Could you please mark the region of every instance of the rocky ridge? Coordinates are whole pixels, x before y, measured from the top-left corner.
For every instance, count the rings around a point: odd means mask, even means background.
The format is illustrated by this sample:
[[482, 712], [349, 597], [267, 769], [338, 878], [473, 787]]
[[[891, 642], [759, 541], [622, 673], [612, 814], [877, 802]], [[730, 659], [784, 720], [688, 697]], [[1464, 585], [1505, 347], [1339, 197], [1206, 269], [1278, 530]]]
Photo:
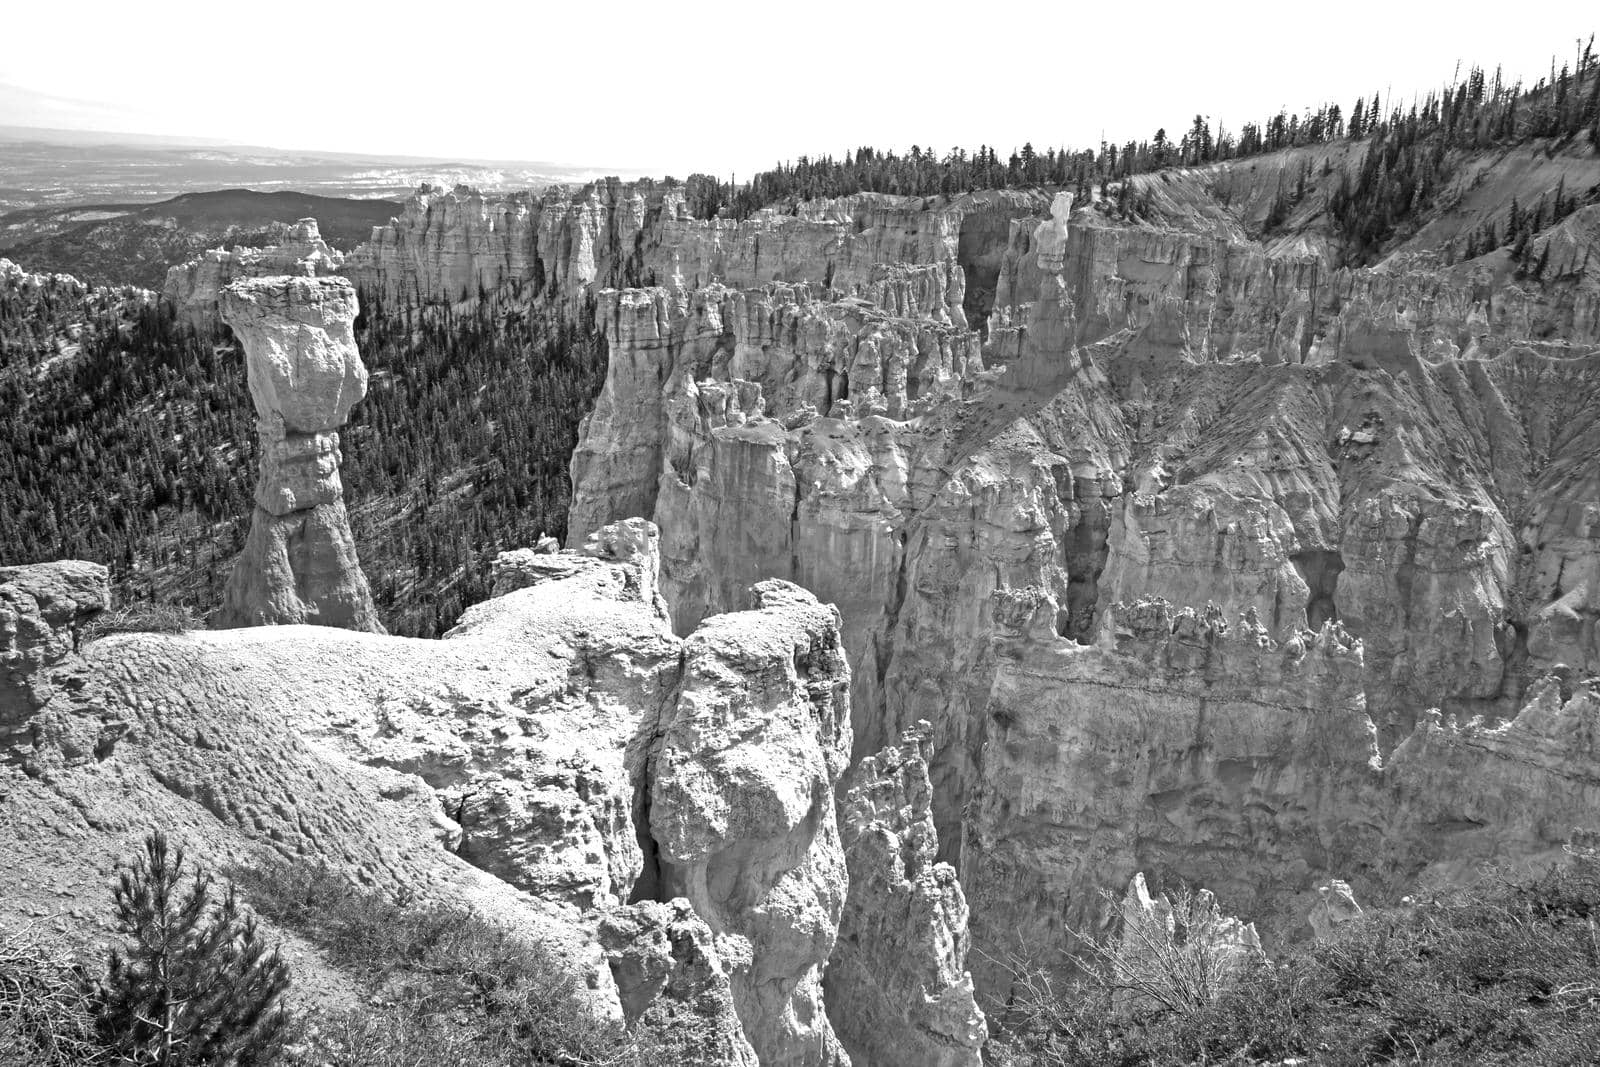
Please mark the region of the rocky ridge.
[[[655, 527], [639, 520], [598, 530], [584, 553], [528, 552], [503, 561], [500, 590], [439, 642], [292, 625], [192, 633], [87, 635], [107, 604], [105, 568], [78, 562], [0, 571], [1, 794], [32, 817], [6, 826], [5, 847], [28, 860], [3, 876], [7, 901], [49, 908], [57, 892], [93, 912], [73, 916], [78, 937], [105, 922], [92, 891], [145, 827], [164, 826], [211, 865], [313, 856], [364, 881], [477, 908], [567, 963], [601, 1012], [695, 1027], [724, 1064], [849, 1064], [830, 1024], [822, 983], [849, 885], [832, 795], [849, 751], [848, 677], [836, 612], [787, 582], [764, 583], [752, 591], [754, 608], [711, 619], [686, 640], [673, 637], [654, 581], [659, 562]], [[889, 945], [858, 931], [855, 949], [882, 959]]]

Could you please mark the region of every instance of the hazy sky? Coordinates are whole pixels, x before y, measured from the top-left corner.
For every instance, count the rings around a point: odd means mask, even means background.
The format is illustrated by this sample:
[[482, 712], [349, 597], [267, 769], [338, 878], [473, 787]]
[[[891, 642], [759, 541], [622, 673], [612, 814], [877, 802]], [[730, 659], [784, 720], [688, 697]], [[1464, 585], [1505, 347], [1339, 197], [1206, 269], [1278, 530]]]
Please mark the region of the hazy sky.
[[0, 123], [210, 137], [243, 143], [370, 153], [549, 161], [633, 172], [749, 172], [803, 154], [839, 153], [855, 144], [1020, 147], [1146, 139], [1160, 126], [1180, 132], [1198, 111], [1233, 128], [1284, 106], [1292, 110], [1392, 88], [1397, 98], [1447, 81], [1457, 62], [1497, 65], [1532, 82], [1600, 25], [1596, 2], [1430, 3], [1357, 0], [1314, 4], [1143, 0], [876, 4], [870, 0], [631, 2], [363, 4], [293, 0], [130, 3], [74, 0], [66, 4], [11, 3], [0, 22]]

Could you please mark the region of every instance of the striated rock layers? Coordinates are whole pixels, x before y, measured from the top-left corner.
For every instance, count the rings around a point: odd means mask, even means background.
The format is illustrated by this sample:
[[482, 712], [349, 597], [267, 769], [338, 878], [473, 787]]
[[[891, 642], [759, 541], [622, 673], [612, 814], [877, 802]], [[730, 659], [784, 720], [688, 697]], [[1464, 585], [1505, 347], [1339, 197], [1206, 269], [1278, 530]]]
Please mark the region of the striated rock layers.
[[[1152, 179], [1150, 219], [1130, 225], [1091, 202], [899, 201], [870, 271], [898, 282], [881, 290], [772, 276], [694, 285], [688, 267], [670, 284], [601, 291], [595, 320], [611, 349], [607, 380], [573, 454], [572, 543], [623, 514], [648, 513], [662, 525], [661, 586], [679, 633], [739, 604], [749, 584], [775, 575], [840, 607], [858, 760], [927, 720], [932, 821], [972, 908], [974, 944], [994, 958], [1114, 920], [1096, 890], [1122, 888], [1140, 870], [1212, 887], [1228, 912], [1257, 920], [1264, 937], [1301, 936], [1316, 887], [1337, 876], [1379, 907], [1420, 877], [1455, 876], [1486, 857], [1534, 863], [1592, 809], [1590, 755], [1566, 756], [1526, 719], [1583, 722], [1582, 678], [1599, 673], [1600, 360], [1582, 271], [1540, 288], [1492, 257], [1448, 266], [1424, 239], [1371, 269], [1343, 267], [1326, 232], [1256, 240], [1259, 221], [1228, 206], [1255, 204], [1241, 171]], [[642, 262], [699, 262], [707, 224], [681, 219], [681, 249], [645, 242]], [[950, 291], [913, 281], [947, 254], [953, 232], [965, 322], [950, 315]], [[1588, 232], [1581, 211], [1539, 239], [1576, 247]], [[788, 223], [796, 240], [831, 208], [809, 204]], [[979, 992], [1003, 995], [1003, 972], [975, 962]], [[1567, 686], [1555, 711], [1542, 685], [1553, 672]]]
[[[598, 1012], [680, 1028], [719, 1065], [847, 1065], [852, 1061], [831, 1027], [823, 976], [846, 921], [852, 970], [882, 984], [880, 1034], [904, 1033], [909, 1049], [956, 1041], [964, 1056], [927, 1062], [971, 1063], [983, 1032], [962, 967], [966, 912], [948, 870], [932, 865], [925, 775], [910, 753], [852, 806], [851, 835], [841, 840], [833, 799], [850, 751], [849, 675], [836, 611], [790, 583], [766, 582], [750, 591], [751, 608], [710, 618], [685, 639], [673, 636], [655, 583], [660, 547], [655, 526], [637, 519], [597, 530], [583, 552], [508, 553], [496, 570], [497, 597], [471, 608], [443, 641], [291, 625], [188, 633], [75, 637], [107, 603], [104, 567], [67, 562], [0, 571], [0, 795], [26, 817], [0, 827], [0, 849], [26, 860], [0, 874], [0, 911], [83, 893], [146, 826], [165, 826], [209, 864], [314, 859], [372, 884], [479, 909], [570, 968]], [[864, 871], [861, 901], [850, 897], [847, 863]], [[887, 854], [871, 843], [901, 834], [907, 839]]]
[[357, 310], [354, 288], [343, 278], [282, 277], [239, 280], [222, 292], [222, 315], [243, 346], [262, 453], [251, 529], [243, 553], [236, 559], [215, 624], [224, 627], [309, 623], [382, 633], [351, 535], [342, 497], [338, 428], [346, 421], [350, 408], [366, 394], [367, 375], [354, 340], [353, 325]]
[[[466, 186], [447, 190], [425, 184], [389, 225], [375, 228], [372, 240], [354, 252], [345, 266], [351, 277], [392, 306], [456, 302], [503, 290], [570, 298], [607, 287], [673, 285], [696, 288], [716, 282], [739, 288], [771, 282], [804, 282], [844, 294], [919, 291], [940, 320], [964, 326], [975, 309], [986, 314], [999, 266], [995, 250], [1002, 247], [1007, 221], [1039, 206], [1038, 194], [978, 194], [946, 201], [868, 193], [803, 204], [792, 213], [766, 208], [741, 221], [695, 217], [695, 179], [684, 185], [650, 182], [624, 183], [614, 178], [588, 185], [572, 195], [561, 190], [488, 197]], [[962, 244], [978, 246], [968, 270], [959, 262]], [[1002, 237], [999, 245], [983, 239], [983, 228]]]

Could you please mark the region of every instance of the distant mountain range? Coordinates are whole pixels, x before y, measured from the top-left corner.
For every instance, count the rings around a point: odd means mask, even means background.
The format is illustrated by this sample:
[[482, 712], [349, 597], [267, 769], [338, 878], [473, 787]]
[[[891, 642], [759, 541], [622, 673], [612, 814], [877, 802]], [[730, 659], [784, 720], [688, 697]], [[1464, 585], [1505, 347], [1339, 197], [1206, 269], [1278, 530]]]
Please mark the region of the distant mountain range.
[[373, 227], [385, 223], [401, 209], [396, 200], [320, 196], [292, 191], [260, 192], [242, 188], [185, 194], [151, 204], [121, 203], [34, 206], [0, 216], [0, 255], [35, 271], [67, 273], [91, 284], [132, 284], [159, 290], [169, 267], [214, 246], [271, 245], [283, 239], [286, 224], [305, 217], [317, 217], [325, 240], [345, 252], [369, 237]]

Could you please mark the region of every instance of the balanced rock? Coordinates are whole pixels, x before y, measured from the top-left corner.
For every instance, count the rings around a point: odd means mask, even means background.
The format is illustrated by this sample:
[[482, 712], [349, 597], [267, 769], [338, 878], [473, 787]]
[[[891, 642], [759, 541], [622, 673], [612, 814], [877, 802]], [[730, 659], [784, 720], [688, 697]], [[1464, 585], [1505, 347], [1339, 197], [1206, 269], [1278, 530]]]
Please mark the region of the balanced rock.
[[251, 532], [228, 583], [225, 602], [215, 622], [221, 627], [308, 623], [382, 633], [365, 576], [361, 571], [342, 498], [338, 428], [366, 392], [367, 378], [352, 332], [358, 304], [353, 286], [343, 278], [275, 277], [239, 280], [222, 291], [222, 315], [243, 346], [261, 446], [261, 462]]

